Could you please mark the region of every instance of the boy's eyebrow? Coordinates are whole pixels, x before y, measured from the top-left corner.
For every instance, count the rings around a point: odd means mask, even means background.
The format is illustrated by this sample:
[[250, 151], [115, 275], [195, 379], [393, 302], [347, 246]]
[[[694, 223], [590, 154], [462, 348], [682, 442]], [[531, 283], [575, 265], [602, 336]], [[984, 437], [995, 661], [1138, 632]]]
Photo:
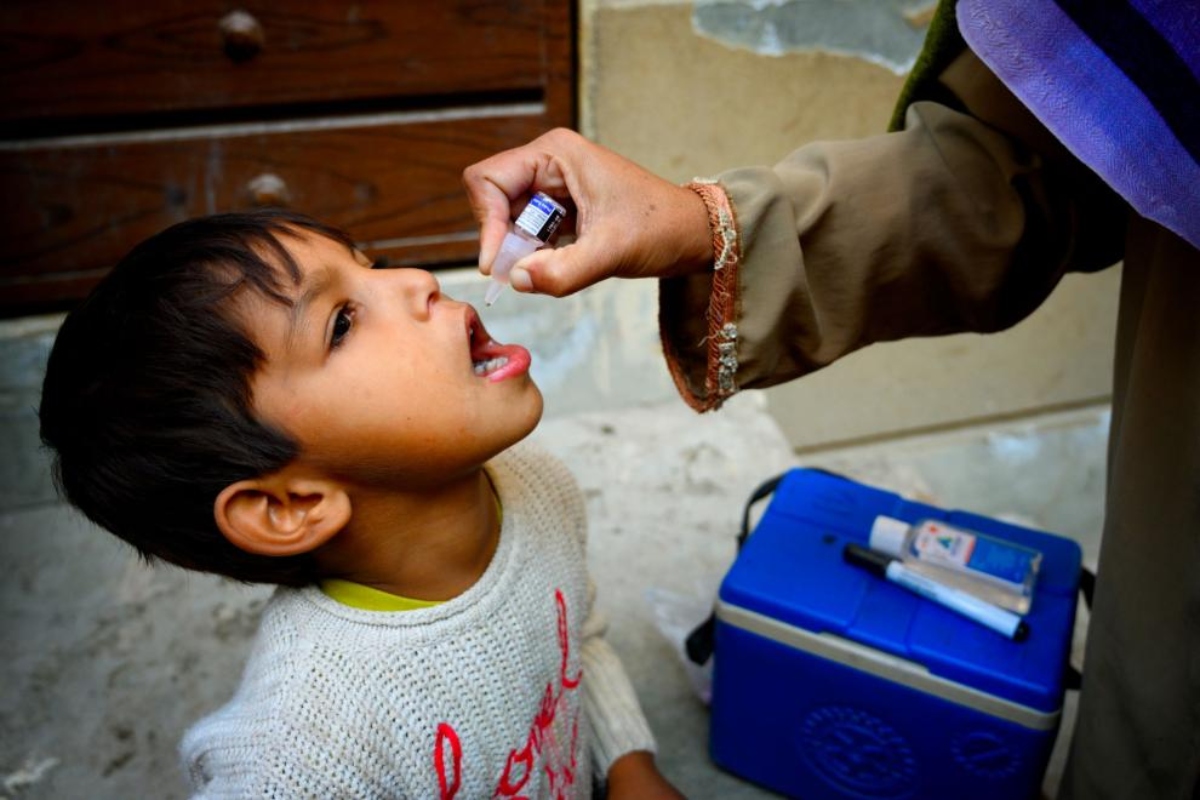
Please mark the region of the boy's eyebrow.
[[288, 347], [294, 341], [303, 328], [309, 308], [314, 300], [328, 290], [334, 280], [331, 271], [323, 268], [302, 278], [302, 285], [304, 289], [296, 303], [292, 305], [288, 329]]

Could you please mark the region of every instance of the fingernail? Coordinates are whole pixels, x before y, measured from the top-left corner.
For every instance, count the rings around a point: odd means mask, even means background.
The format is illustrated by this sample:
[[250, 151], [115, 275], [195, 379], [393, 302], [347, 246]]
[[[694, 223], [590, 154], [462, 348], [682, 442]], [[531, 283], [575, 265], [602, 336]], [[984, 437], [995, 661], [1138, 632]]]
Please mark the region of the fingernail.
[[529, 292], [533, 290], [533, 285], [531, 277], [527, 270], [520, 268], [514, 268], [509, 275], [509, 281], [512, 287], [518, 291], [525, 292]]

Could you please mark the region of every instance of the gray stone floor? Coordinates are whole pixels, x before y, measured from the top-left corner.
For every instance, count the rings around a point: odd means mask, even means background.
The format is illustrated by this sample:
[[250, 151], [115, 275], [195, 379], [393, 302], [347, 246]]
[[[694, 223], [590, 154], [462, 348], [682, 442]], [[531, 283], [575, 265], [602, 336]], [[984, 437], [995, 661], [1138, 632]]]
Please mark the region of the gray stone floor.
[[[1043, 526], [1080, 538], [1093, 562], [1102, 502], [1105, 413], [1097, 409], [1020, 425], [795, 457], [757, 394], [747, 393], [718, 414], [697, 417], [679, 403], [557, 417], [543, 423], [534, 437], [568, 463], [583, 486], [590, 514], [592, 567], [610, 623], [609, 638], [624, 659], [660, 741], [660, 767], [690, 798], [756, 798], [773, 796], [713, 767], [706, 755], [707, 713], [672, 642], [661, 633], [654, 614], [670, 599], [691, 614], [702, 614], [716, 582], [733, 557], [733, 540], [745, 496], [760, 480], [799, 462], [815, 463], [894, 490], [987, 513], [1017, 513]], [[0, 646], [8, 656], [0, 669], [0, 798], [176, 798], [184, 796], [174, 750], [185, 725], [224, 700], [234, 688], [267, 591], [168, 569], [143, 567], [127, 550], [56, 503], [45, 502], [0, 512], [0, 558], [11, 574], [0, 590], [5, 614]], [[1052, 787], [1061, 764], [1061, 747], [1046, 779]]]

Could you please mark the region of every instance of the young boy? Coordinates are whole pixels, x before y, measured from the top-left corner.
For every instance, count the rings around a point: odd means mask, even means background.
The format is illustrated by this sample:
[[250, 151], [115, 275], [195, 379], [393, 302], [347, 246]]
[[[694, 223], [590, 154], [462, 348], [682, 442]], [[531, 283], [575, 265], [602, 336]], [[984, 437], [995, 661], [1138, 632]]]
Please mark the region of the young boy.
[[593, 612], [584, 556], [585, 518], [580, 494], [564, 467], [522, 441], [535, 427], [543, 407], [525, 348], [492, 342], [473, 309], [442, 294], [432, 274], [412, 269], [376, 270], [345, 234], [298, 214], [267, 211], [206, 217], [176, 225], [137, 246], [64, 322], [49, 360], [40, 412], [43, 439], [56, 453], [56, 475], [67, 498], [94, 521], [135, 546], [144, 556], [240, 580], [280, 584], [267, 609], [239, 690], [226, 705], [188, 731], [181, 748], [193, 792], [198, 797], [363, 798], [588, 797], [594, 778], [607, 781], [608, 797], [678, 797], [653, 766], [653, 740], [626, 675]]

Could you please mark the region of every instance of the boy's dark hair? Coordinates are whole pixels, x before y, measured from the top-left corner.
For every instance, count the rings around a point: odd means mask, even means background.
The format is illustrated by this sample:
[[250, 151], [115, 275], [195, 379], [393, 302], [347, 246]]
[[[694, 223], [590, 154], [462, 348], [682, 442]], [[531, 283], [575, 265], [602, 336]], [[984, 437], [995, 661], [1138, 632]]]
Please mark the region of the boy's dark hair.
[[253, 413], [250, 380], [265, 356], [233, 313], [232, 296], [246, 289], [288, 305], [292, 302], [282, 291], [284, 271], [295, 282], [301, 276], [297, 266], [280, 239], [308, 231], [354, 247], [347, 234], [299, 214], [281, 210], [213, 215], [177, 224], [137, 245], [63, 322], [49, 358], [39, 412], [42, 441], [55, 451], [55, 478], [61, 492], [90, 519], [133, 545], [148, 560], [159, 558], [190, 569], [216, 573], [244, 581], [300, 586], [316, 578], [311, 557], [269, 557], [248, 553], [230, 544], [215, 524], [213, 507], [216, 496], [230, 483], [275, 472], [297, 456], [298, 446], [289, 436], [262, 423]]

